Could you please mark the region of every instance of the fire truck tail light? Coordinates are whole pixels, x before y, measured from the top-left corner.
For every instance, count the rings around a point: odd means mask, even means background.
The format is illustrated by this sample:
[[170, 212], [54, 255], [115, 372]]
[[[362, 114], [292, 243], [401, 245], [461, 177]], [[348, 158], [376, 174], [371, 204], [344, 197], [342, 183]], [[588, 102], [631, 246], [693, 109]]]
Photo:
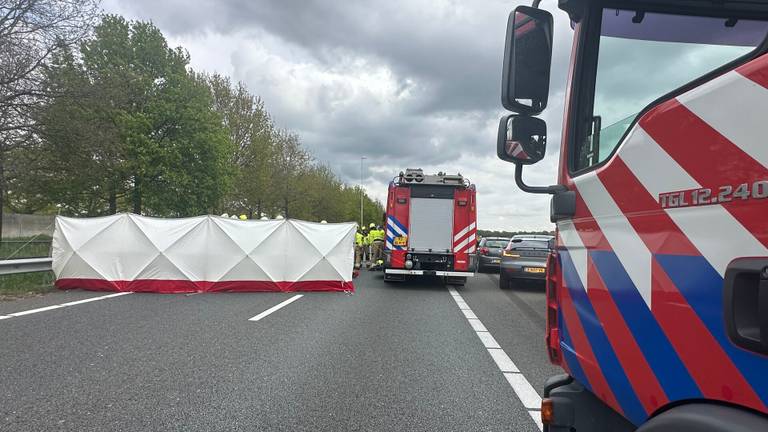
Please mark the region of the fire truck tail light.
[[560, 347], [559, 322], [559, 311], [558, 278], [560, 269], [556, 250], [551, 252], [548, 256], [547, 263], [546, 294], [547, 307], [546, 322], [546, 346], [548, 355], [551, 362], [556, 365], [561, 365], [562, 361], [562, 355]]

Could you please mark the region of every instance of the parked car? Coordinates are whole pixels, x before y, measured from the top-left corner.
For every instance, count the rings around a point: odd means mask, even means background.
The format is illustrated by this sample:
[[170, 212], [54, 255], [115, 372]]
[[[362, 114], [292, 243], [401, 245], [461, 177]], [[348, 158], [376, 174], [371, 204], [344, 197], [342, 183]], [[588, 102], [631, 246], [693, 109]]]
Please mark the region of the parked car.
[[543, 280], [546, 275], [546, 263], [548, 254], [554, 247], [554, 237], [543, 235], [517, 235], [512, 238], [502, 252], [500, 268], [499, 286], [503, 289], [511, 287], [512, 281], [516, 279], [539, 280]]
[[510, 238], [498, 237], [484, 237], [479, 242], [476, 253], [477, 272], [483, 272], [492, 269], [498, 269], [501, 259], [502, 250], [506, 247], [510, 240]]

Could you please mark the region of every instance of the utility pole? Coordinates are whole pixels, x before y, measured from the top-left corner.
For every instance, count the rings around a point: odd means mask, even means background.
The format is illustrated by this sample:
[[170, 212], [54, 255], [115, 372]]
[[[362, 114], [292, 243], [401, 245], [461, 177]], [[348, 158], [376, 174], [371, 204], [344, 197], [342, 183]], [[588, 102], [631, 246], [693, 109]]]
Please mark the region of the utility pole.
[[366, 156], [361, 156], [360, 161], [360, 228], [362, 229], [364, 226], [364, 222], [363, 217], [364, 219], [363, 210], [363, 161], [368, 158], [364, 157]]

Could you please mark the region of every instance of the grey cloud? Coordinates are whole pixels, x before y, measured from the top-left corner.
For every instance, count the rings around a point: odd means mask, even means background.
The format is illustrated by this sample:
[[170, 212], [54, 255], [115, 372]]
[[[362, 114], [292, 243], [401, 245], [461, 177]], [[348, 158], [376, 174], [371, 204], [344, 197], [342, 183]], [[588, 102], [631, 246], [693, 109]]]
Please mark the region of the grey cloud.
[[[488, 228], [524, 226], [529, 228], [548, 226], [546, 200], [519, 192], [512, 182], [512, 167], [495, 159], [496, 128], [502, 111], [499, 99], [501, 64], [507, 14], [519, 3], [500, 0], [480, 2], [409, 0], [344, 2], [273, 0], [184, 1], [106, 0], [106, 8], [140, 19], [152, 19], [167, 35], [190, 50], [194, 61], [205, 64], [193, 43], [213, 35], [226, 35], [236, 46], [221, 45], [220, 50], [231, 50], [230, 65], [212, 65], [243, 81], [263, 99], [279, 125], [297, 131], [316, 157], [337, 171], [346, 182], [357, 185], [360, 175], [360, 155], [366, 155], [363, 175], [365, 184], [385, 185], [398, 171], [407, 167], [432, 167], [465, 173], [478, 182], [480, 201], [486, 203]], [[555, 12], [556, 26], [550, 108], [542, 114], [549, 124], [548, 162], [526, 170], [531, 183], [543, 184], [553, 182], [562, 120], [564, 88], [572, 33], [562, 12]], [[390, 93], [397, 101], [383, 101], [375, 88], [366, 89], [342, 79], [299, 82], [294, 87], [286, 88], [290, 65], [308, 65], [318, 73], [342, 76], [381, 69], [391, 72], [394, 85]], [[270, 66], [250, 51], [251, 43], [262, 47], [280, 60]], [[300, 92], [305, 104], [297, 107], [292, 92]], [[510, 196], [525, 204], [510, 204]]]

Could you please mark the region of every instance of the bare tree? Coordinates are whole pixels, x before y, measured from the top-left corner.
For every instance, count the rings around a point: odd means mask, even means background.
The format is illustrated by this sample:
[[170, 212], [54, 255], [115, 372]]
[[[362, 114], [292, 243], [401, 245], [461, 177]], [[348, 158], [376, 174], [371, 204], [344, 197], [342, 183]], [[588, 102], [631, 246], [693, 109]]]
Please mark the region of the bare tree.
[[8, 153], [35, 140], [34, 127], [34, 112], [43, 104], [50, 93], [44, 86], [44, 69], [47, 63], [58, 50], [75, 45], [88, 35], [99, 14], [98, 0], [0, 0], [0, 239], [2, 235], [2, 216], [8, 184], [8, 176], [16, 167], [8, 166]]

